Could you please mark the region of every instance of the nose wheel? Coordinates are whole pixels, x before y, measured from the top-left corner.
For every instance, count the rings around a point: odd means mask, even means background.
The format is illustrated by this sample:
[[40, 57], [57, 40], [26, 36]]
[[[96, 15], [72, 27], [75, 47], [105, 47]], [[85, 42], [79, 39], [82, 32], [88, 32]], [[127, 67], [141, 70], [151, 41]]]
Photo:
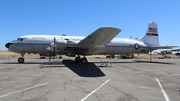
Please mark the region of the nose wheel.
[[21, 57], [19, 58], [18, 59], [19, 64], [20, 63], [24, 63], [24, 59], [25, 58]]

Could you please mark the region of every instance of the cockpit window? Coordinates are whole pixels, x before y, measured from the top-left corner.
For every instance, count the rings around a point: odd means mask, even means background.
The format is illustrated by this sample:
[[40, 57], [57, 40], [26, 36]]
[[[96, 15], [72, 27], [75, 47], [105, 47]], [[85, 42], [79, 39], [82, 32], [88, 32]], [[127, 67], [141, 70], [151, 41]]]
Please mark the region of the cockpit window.
[[23, 38], [18, 38], [17, 41], [23, 41]]
[[20, 41], [23, 41], [23, 38], [21, 38]]

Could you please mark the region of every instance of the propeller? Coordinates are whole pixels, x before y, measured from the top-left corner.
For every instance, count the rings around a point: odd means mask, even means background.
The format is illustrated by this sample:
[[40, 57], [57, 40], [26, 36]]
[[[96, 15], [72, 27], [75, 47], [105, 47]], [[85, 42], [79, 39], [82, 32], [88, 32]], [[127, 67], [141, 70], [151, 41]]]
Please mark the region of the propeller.
[[51, 61], [51, 55], [52, 51], [50, 49], [49, 54], [49, 61]]
[[54, 57], [55, 60], [56, 50], [55, 52], [56, 48], [55, 46], [57, 45], [55, 45], [56, 41], [56, 38], [54, 36], [54, 43], [51, 43], [49, 47], [47, 47], [47, 49], [49, 52], [49, 61], [51, 61], [51, 56], [55, 56]]
[[55, 60], [56, 52], [56, 46], [55, 48], [56, 44], [56, 38], [54, 36], [54, 40], [53, 53], [54, 58]]

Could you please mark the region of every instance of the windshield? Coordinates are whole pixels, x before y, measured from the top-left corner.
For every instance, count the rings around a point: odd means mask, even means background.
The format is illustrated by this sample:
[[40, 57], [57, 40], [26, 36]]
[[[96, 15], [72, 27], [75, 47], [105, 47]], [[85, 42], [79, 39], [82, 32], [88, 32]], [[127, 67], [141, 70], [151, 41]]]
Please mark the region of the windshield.
[[18, 38], [17, 41], [23, 41], [23, 38]]

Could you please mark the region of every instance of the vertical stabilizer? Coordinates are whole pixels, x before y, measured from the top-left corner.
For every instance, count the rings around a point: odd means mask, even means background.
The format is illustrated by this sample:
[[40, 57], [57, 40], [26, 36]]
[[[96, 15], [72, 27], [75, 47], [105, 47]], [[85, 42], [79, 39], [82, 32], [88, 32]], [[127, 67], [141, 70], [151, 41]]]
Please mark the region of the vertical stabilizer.
[[156, 23], [152, 22], [153, 23], [148, 24], [147, 32], [146, 32], [145, 36], [141, 39], [139, 40], [150, 46], [159, 46], [158, 30], [158, 27]]

